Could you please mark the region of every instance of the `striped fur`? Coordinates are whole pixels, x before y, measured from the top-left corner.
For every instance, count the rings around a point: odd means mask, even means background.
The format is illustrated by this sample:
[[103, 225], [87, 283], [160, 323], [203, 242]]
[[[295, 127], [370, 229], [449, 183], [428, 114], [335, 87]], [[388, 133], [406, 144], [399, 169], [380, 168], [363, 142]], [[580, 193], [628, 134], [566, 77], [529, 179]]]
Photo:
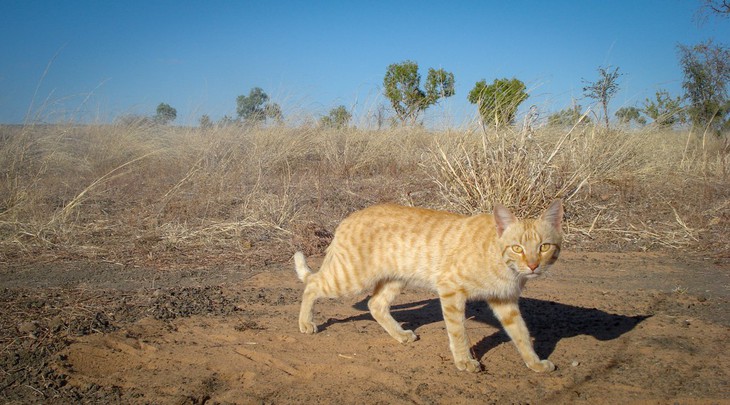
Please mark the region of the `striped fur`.
[[311, 272], [301, 251], [294, 255], [296, 274], [305, 284], [298, 325], [302, 333], [316, 333], [317, 327], [313, 320], [313, 305], [319, 297], [333, 298], [373, 290], [368, 306], [375, 320], [393, 337], [401, 343], [414, 342], [418, 338], [413, 331], [403, 329], [390, 315], [390, 304], [407, 284], [429, 288], [438, 293], [455, 363], [459, 370], [480, 371], [480, 363], [472, 357], [465, 327], [465, 304], [468, 299], [483, 299], [487, 301], [529, 368], [539, 372], [554, 370], [554, 366], [549, 360], [540, 360], [533, 349], [528, 330], [518, 308], [518, 298], [527, 280], [538, 276], [557, 260], [562, 240], [561, 224], [563, 215], [562, 201], [556, 199], [539, 218], [520, 221], [506, 208], [496, 204], [493, 215], [485, 214], [468, 217], [452, 213], [393, 205], [378, 205], [353, 213], [338, 226], [319, 271]]

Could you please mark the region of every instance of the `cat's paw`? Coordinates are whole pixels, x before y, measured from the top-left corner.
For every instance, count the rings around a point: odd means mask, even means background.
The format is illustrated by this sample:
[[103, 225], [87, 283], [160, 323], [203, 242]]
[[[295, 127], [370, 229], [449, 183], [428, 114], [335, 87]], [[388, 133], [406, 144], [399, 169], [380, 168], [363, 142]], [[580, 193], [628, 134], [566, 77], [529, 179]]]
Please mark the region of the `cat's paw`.
[[313, 334], [317, 332], [317, 326], [312, 322], [303, 322], [299, 321], [299, 326], [301, 333], [308, 334]]
[[533, 364], [528, 364], [528, 367], [534, 371], [539, 372], [549, 372], [554, 371], [556, 367], [555, 366], [551, 361], [547, 360], [540, 360], [540, 361]]
[[461, 371], [465, 370], [469, 372], [480, 372], [482, 369], [482, 367], [478, 360], [472, 359], [468, 359], [464, 360], [457, 360], [455, 361], [457, 368]]
[[418, 336], [411, 330], [405, 330], [401, 332], [400, 332], [396, 338], [399, 342], [404, 344], [413, 342], [417, 340]]

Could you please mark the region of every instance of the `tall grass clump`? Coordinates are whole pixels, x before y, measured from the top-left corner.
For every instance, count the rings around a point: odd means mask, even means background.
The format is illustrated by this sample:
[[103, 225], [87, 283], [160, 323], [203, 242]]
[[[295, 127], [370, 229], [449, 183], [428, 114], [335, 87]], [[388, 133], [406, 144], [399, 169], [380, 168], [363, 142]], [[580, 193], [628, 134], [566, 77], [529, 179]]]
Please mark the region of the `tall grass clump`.
[[639, 170], [640, 163], [636, 148], [639, 141], [624, 133], [597, 134], [594, 127], [577, 126], [564, 131], [550, 127], [530, 134], [506, 130], [498, 131], [475, 131], [457, 134], [439, 142], [430, 150], [430, 172], [445, 199], [466, 213], [488, 212], [496, 202], [508, 205], [524, 216], [536, 215], [554, 198], [563, 198], [570, 201], [581, 197], [580, 190], [593, 181], [601, 181], [624, 176], [626, 172]]
[[430, 148], [424, 163], [426, 172], [434, 182], [447, 206], [464, 213], [490, 212], [495, 201], [507, 205], [523, 216], [536, 216], [554, 197], [566, 200], [568, 240], [592, 243], [609, 242], [603, 249], [647, 248], [653, 246], [680, 248], [697, 242], [709, 209], [718, 223], [717, 206], [709, 207], [697, 199], [696, 189], [707, 195], [706, 201], [714, 201], [726, 210], [728, 190], [720, 191], [711, 185], [727, 182], [727, 151], [721, 148], [704, 146], [690, 133], [687, 146], [679, 139], [687, 139], [685, 132], [644, 130], [606, 130], [587, 125], [579, 124], [571, 128], [545, 127], [529, 133], [510, 130], [494, 131], [469, 131], [442, 137]]

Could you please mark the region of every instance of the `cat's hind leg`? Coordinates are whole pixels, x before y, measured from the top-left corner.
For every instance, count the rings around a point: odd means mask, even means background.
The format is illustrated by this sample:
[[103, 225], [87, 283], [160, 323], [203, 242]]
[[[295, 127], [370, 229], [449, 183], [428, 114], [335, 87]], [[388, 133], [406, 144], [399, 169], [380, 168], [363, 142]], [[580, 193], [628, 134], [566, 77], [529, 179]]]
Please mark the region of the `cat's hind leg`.
[[405, 283], [398, 280], [382, 280], [376, 284], [373, 294], [368, 302], [368, 306], [372, 315], [379, 324], [394, 338], [401, 343], [407, 343], [417, 340], [417, 336], [412, 330], [404, 330], [396, 320], [392, 316], [390, 312], [390, 306], [392, 302], [400, 293]]
[[313, 320], [313, 307], [316, 300], [322, 296], [322, 294], [318, 284], [310, 281], [306, 286], [302, 298], [299, 317], [299, 328], [302, 333], [312, 334], [317, 332], [317, 327]]
[[357, 293], [362, 290], [362, 286], [343, 261], [334, 254], [334, 250], [329, 250], [318, 272], [312, 273], [306, 264], [303, 255], [299, 254], [295, 255], [297, 274], [306, 284], [303, 294], [299, 317], [299, 328], [302, 333], [312, 334], [317, 332], [317, 327], [313, 320], [313, 308], [316, 300], [323, 297], [335, 298], [344, 295]]

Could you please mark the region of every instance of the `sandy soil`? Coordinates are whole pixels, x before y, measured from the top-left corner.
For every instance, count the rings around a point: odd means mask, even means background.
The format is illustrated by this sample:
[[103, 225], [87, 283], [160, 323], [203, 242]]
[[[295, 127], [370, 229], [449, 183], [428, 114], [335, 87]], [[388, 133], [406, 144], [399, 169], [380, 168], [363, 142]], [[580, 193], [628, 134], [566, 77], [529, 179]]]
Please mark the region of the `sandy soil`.
[[553, 360], [558, 370], [548, 374], [537, 374], [526, 367], [485, 304], [477, 302], [468, 305], [468, 328], [474, 352], [486, 370], [476, 375], [458, 371], [453, 364], [436, 296], [424, 291], [408, 290], [397, 300], [393, 315], [420, 336], [418, 341], [403, 346], [388, 336], [366, 311], [366, 296], [321, 301], [316, 309], [320, 333], [310, 336], [299, 334], [296, 321], [301, 287], [290, 262], [252, 269], [233, 265], [195, 270], [161, 270], [127, 267], [110, 263], [71, 262], [29, 266], [12, 265], [0, 270], [1, 351], [0, 401], [7, 403], [388, 403], [632, 403], [730, 403], [730, 356], [726, 348], [730, 330], [730, 262], [726, 259], [689, 258], [679, 253], [565, 253], [547, 276], [530, 282], [520, 305], [541, 356]]

